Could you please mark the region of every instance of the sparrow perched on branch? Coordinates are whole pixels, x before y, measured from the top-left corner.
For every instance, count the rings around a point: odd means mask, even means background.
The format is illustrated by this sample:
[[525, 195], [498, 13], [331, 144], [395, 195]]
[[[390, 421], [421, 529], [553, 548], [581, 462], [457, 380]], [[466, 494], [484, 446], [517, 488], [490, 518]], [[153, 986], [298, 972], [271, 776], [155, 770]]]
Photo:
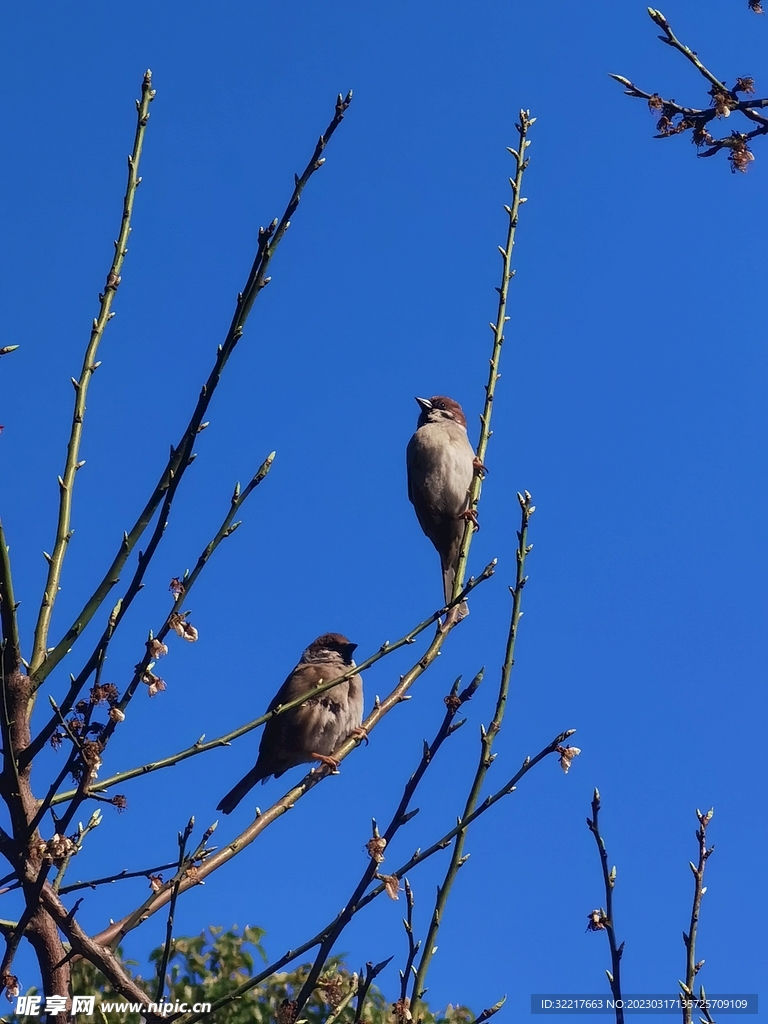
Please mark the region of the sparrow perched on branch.
[[[256, 764], [220, 802], [217, 809], [228, 815], [255, 785], [273, 775], [278, 778], [290, 768], [315, 760], [333, 769], [340, 763], [330, 755], [351, 735], [365, 736], [361, 726], [363, 711], [362, 677], [357, 674], [314, 697], [310, 696], [301, 704], [268, 720], [263, 732]], [[357, 646], [339, 633], [327, 633], [317, 639], [304, 651], [298, 664], [291, 672], [270, 704], [269, 711], [311, 691], [322, 682], [328, 682], [356, 665], [351, 656]]]
[[[451, 602], [461, 542], [466, 520], [471, 519], [476, 525], [476, 515], [469, 507], [469, 491], [474, 472], [483, 470], [468, 440], [465, 416], [459, 402], [444, 396], [436, 396], [430, 399], [415, 398], [421, 409], [416, 430], [407, 447], [408, 495], [423, 531], [432, 542], [440, 556], [446, 604]], [[447, 621], [459, 620], [469, 613], [468, 604], [464, 601], [448, 615]]]

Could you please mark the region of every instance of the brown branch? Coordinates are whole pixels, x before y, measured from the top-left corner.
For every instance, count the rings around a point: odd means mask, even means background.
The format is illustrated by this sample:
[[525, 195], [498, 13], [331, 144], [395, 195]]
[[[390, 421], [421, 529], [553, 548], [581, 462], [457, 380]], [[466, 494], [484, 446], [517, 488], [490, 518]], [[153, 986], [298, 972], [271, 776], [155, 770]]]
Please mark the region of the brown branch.
[[189, 821], [183, 833], [178, 834], [179, 853], [177, 874], [172, 886], [169, 904], [169, 911], [166, 929], [166, 938], [161, 959], [158, 968], [157, 990], [155, 997], [155, 1003], [162, 1002], [165, 985], [165, 977], [171, 953], [173, 938], [173, 930], [176, 904], [179, 892], [179, 888], [185, 867], [186, 846], [194, 827], [194, 816]]
[[[210, 856], [200, 867], [195, 879], [184, 881], [179, 889], [182, 893], [233, 858], [249, 845], [272, 823], [295, 806], [298, 801], [328, 776], [315, 770], [308, 773], [302, 781], [277, 801], [266, 812], [258, 814], [254, 822], [232, 841]], [[398, 704], [408, 699], [408, 690], [437, 658], [444, 643], [456, 624], [451, 622], [448, 628], [438, 628], [432, 642], [419, 660], [405, 675], [401, 676], [398, 684], [385, 700], [378, 702], [369, 716], [362, 724], [364, 730], [368, 733]], [[112, 945], [121, 941], [128, 932], [164, 906], [170, 898], [170, 888], [167, 884], [157, 894], [149, 905], [131, 913], [121, 920], [110, 925], [99, 934], [98, 941]], [[341, 763], [361, 742], [357, 736], [348, 738], [334, 753], [333, 757]]]
[[450, 694], [445, 698], [446, 712], [442, 722], [431, 744], [425, 742], [421, 760], [406, 784], [400, 801], [384, 833], [380, 836], [376, 820], [372, 824], [373, 835], [367, 846], [370, 859], [358, 883], [347, 901], [345, 908], [323, 935], [319, 951], [297, 998], [297, 1007], [299, 1013], [308, 1001], [336, 942], [356, 911], [357, 906], [374, 878], [378, 877], [379, 864], [384, 861], [384, 851], [392, 842], [396, 834], [416, 813], [408, 810], [411, 801], [426, 772], [443, 744], [466, 720], [454, 723], [455, 716], [464, 703], [471, 699], [479, 686], [483, 676], [482, 669], [463, 691], [459, 693], [460, 678], [456, 680]]
[[49, 885], [43, 887], [41, 897], [45, 908], [69, 941], [72, 953], [82, 956], [95, 966], [102, 973], [113, 988], [125, 998], [135, 1002], [146, 1004], [149, 1000], [148, 996], [128, 974], [113, 951], [89, 937], [75, 920], [75, 911], [67, 911], [58, 896]]
[[365, 1003], [368, 993], [376, 977], [386, 968], [393, 958], [391, 955], [389, 958], [374, 965], [371, 961], [367, 963], [364, 975], [360, 981], [357, 992], [357, 1004], [353, 1024], [360, 1024]]
[[696, 944], [701, 904], [706, 888], [703, 884], [706, 863], [714, 850], [714, 846], [707, 848], [706, 830], [713, 817], [713, 808], [704, 813], [697, 809], [696, 814], [699, 824], [696, 834], [699, 848], [699, 854], [697, 864], [690, 862], [690, 867], [694, 877], [694, 892], [690, 923], [688, 933], [683, 932], [683, 940], [686, 950], [686, 969], [685, 982], [680, 982], [683, 1008], [682, 1013], [683, 1024], [692, 1024], [692, 1013], [695, 1001], [694, 990], [695, 979], [704, 961], [696, 962]]
[[[501, 799], [514, 791], [517, 783], [542, 759], [559, 750], [560, 745], [576, 731], [568, 730], [559, 735], [533, 758], [526, 758], [520, 770], [498, 791], [485, 799], [469, 818], [461, 821], [440, 839], [424, 851], [418, 851], [390, 877], [401, 878], [416, 866], [447, 847], [456, 835], [493, 806]], [[322, 942], [338, 921], [338, 917], [315, 936], [289, 951], [259, 974], [238, 986], [229, 993], [211, 1004], [211, 1013], [215, 1012], [249, 992], [285, 966]], [[352, 916], [358, 913], [386, 891], [386, 884], [382, 883], [358, 901], [352, 911]], [[200, 1013], [167, 1017], [168, 1023], [177, 1021], [181, 1024], [196, 1024], [205, 1016]]]
[[600, 807], [600, 792], [595, 788], [591, 808], [593, 817], [586, 819], [588, 827], [595, 839], [600, 857], [605, 889], [606, 909], [593, 911], [590, 915], [588, 929], [594, 931], [605, 930], [608, 938], [611, 960], [611, 970], [606, 972], [612, 994], [617, 1003], [615, 1010], [616, 1016], [616, 1024], [624, 1024], [624, 1012], [621, 991], [620, 966], [624, 948], [624, 941], [617, 948], [613, 912], [613, 891], [615, 886], [616, 872], [615, 866], [609, 872], [607, 851], [604, 840], [600, 832], [598, 818]]
[[[362, 672], [383, 658], [405, 646], [411, 645], [420, 634], [437, 622], [451, 608], [457, 605], [477, 586], [492, 576], [495, 570], [496, 560], [492, 560], [477, 578], [472, 578], [458, 596], [447, 605], [440, 608], [394, 643], [385, 642], [374, 654], [340, 676], [322, 683], [309, 692], [301, 695], [290, 701], [220, 737], [204, 742], [202, 737], [194, 744], [166, 758], [118, 773], [88, 787], [90, 796], [124, 782], [176, 764], [186, 759], [216, 748], [230, 745], [232, 741], [263, 725], [272, 718], [300, 705], [310, 696], [316, 697], [354, 675]], [[50, 801], [53, 805], [73, 799], [78, 791], [70, 790], [56, 796]]]

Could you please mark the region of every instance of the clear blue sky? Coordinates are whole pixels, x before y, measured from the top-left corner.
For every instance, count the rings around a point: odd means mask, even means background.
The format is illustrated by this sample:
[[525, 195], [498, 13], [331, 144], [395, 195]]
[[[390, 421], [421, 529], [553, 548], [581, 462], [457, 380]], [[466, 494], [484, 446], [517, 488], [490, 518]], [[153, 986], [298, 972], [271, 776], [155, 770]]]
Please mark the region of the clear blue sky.
[[[472, 570], [498, 556], [499, 576], [484, 586], [435, 667], [335, 777], [178, 907], [178, 932], [191, 934], [208, 925], [259, 924], [275, 957], [336, 914], [363, 867], [371, 816], [386, 820], [437, 721], [452, 678], [488, 667], [468, 724], [443, 752], [417, 803], [422, 808], [383, 866], [391, 868], [453, 824], [477, 758], [479, 723], [490, 718], [507, 625], [518, 489], [530, 489], [538, 506], [511, 704], [489, 784], [494, 788], [562, 729], [575, 726], [582, 753], [567, 777], [548, 761], [473, 829], [429, 980], [432, 1004], [465, 1002], [477, 1010], [508, 994], [507, 1021], [525, 1017], [531, 991], [607, 992], [605, 937], [584, 933], [588, 911], [604, 902], [598, 860], [584, 821], [594, 786], [601, 788], [610, 861], [618, 866], [616, 910], [627, 992], [674, 991], [685, 967], [681, 934], [690, 912], [696, 807], [716, 809], [699, 947], [708, 992], [758, 991], [765, 906], [759, 872], [766, 841], [763, 811], [767, 556], [765, 278], [768, 145], [757, 145], [749, 175], [731, 176], [724, 156], [699, 162], [688, 139], [652, 140], [653, 117], [606, 76], [612, 70], [685, 103], [705, 104], [704, 82], [657, 38], [643, 3], [286, 3], [224, 4], [19, 5], [6, 9], [1, 75], [4, 101], [2, 343], [22, 346], [2, 363], [2, 506], [28, 638], [44, 577], [76, 375], [116, 235], [141, 73], [151, 66], [156, 87], [128, 258], [90, 395], [71, 546], [53, 632], [63, 631], [132, 522], [188, 416], [250, 266], [257, 228], [279, 214], [339, 91], [355, 90], [355, 101], [297, 215], [221, 388], [157, 560], [109, 658], [107, 678], [122, 687], [168, 607], [167, 581], [192, 565], [226, 509], [234, 480], [246, 480], [271, 449], [278, 453], [273, 470], [189, 600], [200, 643], [176, 642], [161, 668], [169, 689], [151, 702], [141, 693], [105, 759], [110, 774], [234, 728], [262, 711], [305, 645], [324, 630], [344, 631], [366, 655], [428, 615], [441, 600], [437, 559], [406, 500], [404, 450], [416, 420], [415, 394], [449, 393], [464, 405], [475, 441], [495, 305], [514, 121], [521, 105], [537, 115], [515, 266], [511, 318]], [[111, 814], [69, 871], [72, 880], [171, 859], [189, 814], [207, 826], [223, 793], [254, 762], [255, 735], [127, 787], [128, 813]], [[722, 76], [754, 75], [763, 96], [767, 23], [735, 0], [669, 1], [663, 9], [678, 33]], [[393, 999], [405, 953], [401, 904], [381, 900], [344, 935], [350, 969], [396, 954], [381, 986]], [[85, 897], [79, 920], [94, 930], [138, 904], [148, 891], [142, 880]], [[446, 857], [411, 874], [422, 936]], [[412, 650], [385, 661], [366, 677], [367, 707], [412, 663]], [[125, 951], [140, 961], [161, 938], [163, 914], [129, 937]], [[248, 801], [217, 832], [223, 843], [248, 822]], [[261, 806], [283, 793], [282, 780], [257, 791]], [[65, 670], [49, 681], [54, 696], [67, 686]], [[29, 960], [21, 982], [36, 982]]]

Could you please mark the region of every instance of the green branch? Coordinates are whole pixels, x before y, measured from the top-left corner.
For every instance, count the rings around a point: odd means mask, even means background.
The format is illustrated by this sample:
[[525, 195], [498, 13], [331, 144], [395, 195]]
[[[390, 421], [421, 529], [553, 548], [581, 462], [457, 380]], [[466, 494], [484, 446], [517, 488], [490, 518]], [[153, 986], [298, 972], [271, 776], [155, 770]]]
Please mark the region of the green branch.
[[249, 314], [258, 295], [269, 282], [267, 271], [278, 246], [290, 224], [290, 218], [297, 208], [303, 191], [310, 178], [324, 164], [323, 149], [343, 119], [352, 97], [350, 92], [346, 98], [338, 97], [334, 116], [324, 134], [319, 139], [312, 156], [302, 175], [296, 177], [294, 188], [282, 218], [259, 231], [257, 252], [244, 290], [238, 296], [234, 315], [223, 344], [218, 346], [214, 365], [202, 389], [188, 425], [177, 447], [171, 449], [171, 455], [150, 498], [130, 531], [124, 534], [122, 543], [107, 572], [70, 627], [55, 647], [48, 652], [33, 674], [33, 683], [38, 687], [66, 655], [119, 579], [119, 575], [143, 533], [149, 524], [174, 479], [184, 474], [190, 462], [193, 444], [228, 361], [243, 334]]
[[691, 62], [708, 82], [719, 92], [725, 88], [722, 82], [702, 64], [695, 52], [678, 40], [666, 19], [660, 11], [649, 7], [647, 10], [650, 17], [655, 24], [663, 30], [664, 36], [658, 36], [660, 40], [681, 53]]
[[[516, 177], [508, 179], [512, 192], [512, 205], [504, 207], [508, 215], [509, 221], [505, 247], [498, 247], [502, 257], [502, 273], [498, 293], [497, 317], [495, 323], [490, 324], [494, 336], [488, 381], [485, 387], [486, 394], [483, 413], [480, 418], [481, 428], [476, 453], [479, 464], [484, 465], [488, 443], [491, 436], [491, 421], [495, 391], [500, 374], [499, 369], [505, 326], [509, 318], [506, 313], [509, 285], [514, 273], [511, 266], [520, 206], [525, 200], [521, 193], [524, 172], [530, 162], [525, 157], [525, 150], [530, 144], [526, 134], [537, 118], [531, 118], [528, 111], [521, 110], [518, 124], [519, 142], [518, 150], [509, 149], [516, 162]], [[476, 528], [472, 520], [468, 518], [460, 549], [454, 585], [454, 595], [462, 588], [467, 567], [472, 537]], [[482, 470], [476, 473], [471, 484], [468, 509], [472, 512], [477, 512], [482, 488]]]
[[0, 625], [2, 629], [3, 650], [2, 655], [4, 676], [9, 676], [18, 669], [20, 662], [20, 641], [16, 611], [17, 607], [14, 595], [9, 550], [3, 528], [2, 521], [0, 521]]
[[[501, 728], [507, 702], [514, 663], [515, 647], [519, 622], [522, 615], [522, 593], [527, 580], [525, 573], [526, 558], [531, 549], [527, 542], [529, 520], [535, 509], [530, 494], [518, 495], [521, 509], [521, 526], [518, 532], [517, 563], [515, 586], [510, 588], [513, 600], [505, 653], [495, 711], [488, 730], [481, 727], [481, 748], [479, 761], [461, 819], [468, 820], [477, 806], [485, 778], [493, 760], [492, 751], [493, 743]], [[412, 1014], [419, 1016], [418, 1005], [426, 990], [425, 981], [437, 943], [437, 937], [449, 896], [459, 871], [468, 858], [463, 853], [467, 829], [462, 829], [457, 835], [447, 870], [442, 883], [438, 888], [436, 902], [420, 960], [413, 982], [410, 1004]]]
[[115, 253], [100, 300], [99, 314], [94, 320], [79, 380], [72, 379], [75, 392], [74, 410], [64, 471], [59, 479], [59, 509], [56, 535], [51, 555], [46, 555], [49, 567], [43, 596], [35, 629], [30, 671], [34, 674], [44, 661], [53, 607], [59, 590], [64, 559], [72, 531], [70, 527], [75, 475], [83, 464], [79, 457], [88, 388], [93, 374], [97, 368], [96, 355], [107, 324], [114, 314], [111, 310], [115, 294], [121, 280], [121, 272], [126, 254], [136, 190], [141, 182], [138, 172], [146, 128], [149, 118], [149, 105], [156, 95], [152, 88], [151, 71], [144, 74], [141, 98], [137, 103], [138, 117], [132, 154], [128, 158], [128, 181], [124, 199], [120, 231], [115, 246]]
[[[189, 591], [220, 544], [235, 532], [241, 523], [232, 521], [253, 490], [263, 481], [270, 469], [275, 457], [272, 451], [243, 491], [237, 483], [230, 503], [230, 507], [216, 534], [200, 555], [193, 571], [184, 575], [183, 592], [178, 595], [156, 638], [161, 642], [170, 630], [170, 623], [179, 610]], [[73, 680], [60, 708], [62, 714], [67, 715], [74, 706], [81, 691], [90, 675], [103, 660], [109, 641], [136, 593], [147, 561], [142, 557], [133, 580], [125, 596], [116, 606], [109, 620], [106, 630], [83, 669]], [[57, 726], [57, 717], [53, 716], [24, 752], [21, 759], [23, 765], [29, 763], [50, 739]], [[135, 669], [133, 677], [119, 706], [123, 712], [151, 660], [148, 651]], [[116, 724], [112, 720], [101, 738], [105, 741], [111, 736]], [[157, 525], [162, 525], [163, 515]]]

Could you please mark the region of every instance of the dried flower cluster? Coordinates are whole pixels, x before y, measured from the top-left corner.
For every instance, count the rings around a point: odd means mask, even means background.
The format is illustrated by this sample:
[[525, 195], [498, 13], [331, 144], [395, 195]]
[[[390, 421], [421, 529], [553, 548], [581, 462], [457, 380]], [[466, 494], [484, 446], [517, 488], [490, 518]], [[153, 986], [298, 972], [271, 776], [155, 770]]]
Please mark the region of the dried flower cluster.
[[608, 920], [604, 910], [602, 908], [593, 910], [588, 916], [588, 920], [587, 931], [595, 931], [604, 930]]
[[19, 977], [8, 973], [3, 976], [2, 983], [5, 990], [5, 995], [8, 1001], [13, 1001], [20, 993]]
[[382, 863], [385, 858], [383, 852], [387, 844], [386, 839], [377, 835], [366, 843], [366, 849], [369, 855], [377, 864]]
[[340, 1004], [344, 996], [346, 986], [344, 977], [340, 973], [326, 975], [318, 981], [318, 988], [322, 991], [326, 1004], [335, 1010]]
[[31, 850], [41, 859], [54, 864], [60, 864], [65, 858], [75, 855], [79, 849], [77, 843], [69, 837], [56, 833], [50, 840], [39, 839], [31, 844]]
[[172, 614], [169, 619], [169, 625], [179, 637], [189, 642], [196, 642], [198, 639], [198, 632], [196, 628], [186, 621], [189, 612], [181, 614], [177, 613]]
[[376, 874], [375, 877], [384, 883], [385, 890], [388, 897], [393, 900], [398, 900], [401, 889], [400, 880], [397, 875], [393, 874], [389, 875]]
[[567, 747], [560, 746], [556, 749], [559, 755], [559, 762], [563, 772], [567, 774], [571, 766], [573, 759], [581, 753], [580, 748], [571, 746]]
[[393, 1004], [393, 1019], [396, 1024], [408, 1024], [414, 1019], [410, 1010], [410, 999], [405, 995]]

